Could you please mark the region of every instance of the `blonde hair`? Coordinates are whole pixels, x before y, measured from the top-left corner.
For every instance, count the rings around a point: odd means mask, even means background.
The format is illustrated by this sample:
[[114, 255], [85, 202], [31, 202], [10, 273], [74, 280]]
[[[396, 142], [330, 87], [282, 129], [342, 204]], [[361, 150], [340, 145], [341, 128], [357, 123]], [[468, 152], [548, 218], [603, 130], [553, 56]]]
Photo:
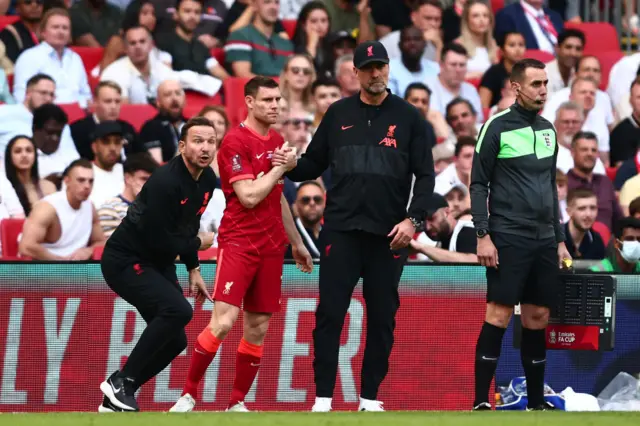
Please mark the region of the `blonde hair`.
[[303, 91], [302, 97], [302, 101], [306, 110], [313, 111], [312, 96], [312, 85], [316, 78], [316, 74], [313, 59], [308, 54], [298, 53], [288, 57], [280, 74], [280, 86], [282, 97], [288, 101], [290, 96], [289, 83], [286, 77], [286, 74], [292, 61], [297, 58], [302, 58], [308, 61], [311, 71], [309, 82], [307, 86]]
[[[470, 58], [476, 56], [476, 47], [484, 47], [487, 49], [491, 62], [494, 63], [497, 61], [498, 46], [492, 34], [495, 23], [495, 19], [491, 9], [483, 0], [471, 0], [466, 3], [463, 9], [460, 26], [461, 30], [460, 43], [467, 51]], [[483, 46], [477, 46], [474, 41], [468, 23], [470, 16], [470, 9], [476, 5], [481, 5], [485, 7], [489, 13], [489, 27], [483, 38]]]

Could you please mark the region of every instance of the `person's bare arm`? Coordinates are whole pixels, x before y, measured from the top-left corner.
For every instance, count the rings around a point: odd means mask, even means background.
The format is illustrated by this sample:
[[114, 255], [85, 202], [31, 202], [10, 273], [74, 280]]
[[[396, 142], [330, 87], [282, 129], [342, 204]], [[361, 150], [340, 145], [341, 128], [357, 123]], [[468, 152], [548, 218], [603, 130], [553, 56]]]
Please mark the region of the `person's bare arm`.
[[92, 207], [93, 214], [92, 225], [92, 231], [90, 236], [89, 247], [93, 248], [101, 246], [106, 242], [105, 236], [102, 230], [102, 227], [100, 223], [100, 219], [95, 208], [96, 207]]
[[155, 161], [159, 164], [163, 164], [164, 162], [162, 158], [162, 148], [160, 147], [152, 147], [147, 150], [147, 151]]
[[228, 73], [226, 71], [220, 64], [216, 64], [216, 65], [210, 68], [209, 67], [209, 71], [212, 76], [217, 78], [223, 81], [229, 77]]
[[272, 168], [269, 172], [256, 179], [245, 179], [236, 181], [232, 183], [233, 189], [241, 203], [244, 207], [249, 209], [253, 208], [266, 198], [273, 189], [277, 183], [282, 177], [286, 171], [285, 166], [277, 166]]
[[229, 28], [229, 33], [231, 33], [245, 27], [251, 23], [255, 10], [253, 5], [249, 4], [242, 14], [240, 16]]
[[482, 86], [481, 86], [478, 91], [480, 98], [482, 107], [485, 108], [489, 108], [493, 105], [491, 105], [492, 95], [493, 97], [491, 90], [486, 87]]
[[286, 233], [292, 246], [298, 246], [303, 245], [302, 239], [298, 231], [293, 218], [288, 202], [283, 194], [281, 197], [281, 202], [283, 223]]
[[45, 179], [41, 179], [40, 182], [40, 187], [42, 192], [44, 196], [49, 195], [57, 191], [55, 184], [50, 181]]
[[247, 61], [236, 61], [231, 64], [233, 72], [236, 77], [245, 78], [252, 78], [256, 76], [251, 71], [251, 62]]
[[410, 244], [410, 248], [414, 251], [421, 253], [425, 255], [435, 262], [446, 263], [478, 263], [478, 259], [476, 255], [471, 253], [465, 253], [453, 252], [436, 247], [425, 245], [413, 239]]
[[36, 260], [67, 260], [67, 258], [55, 255], [48, 250], [42, 245], [46, 237], [47, 231], [57, 218], [56, 212], [53, 206], [46, 202], [40, 202], [35, 204], [29, 216], [24, 223], [22, 238], [19, 244], [19, 251], [20, 255], [30, 257]]
[[369, 0], [361, 0], [357, 6], [357, 10], [360, 16], [359, 24], [358, 41], [360, 43], [367, 41], [376, 39], [374, 31], [370, 24], [371, 14], [371, 10], [369, 6]]
[[376, 30], [377, 38], [380, 39], [391, 32], [391, 27], [384, 25], [376, 25]]
[[100, 43], [96, 40], [93, 34], [88, 33], [81, 36], [80, 36], [74, 40], [74, 45], [78, 46], [87, 47], [101, 47]]
[[10, 0], [0, 0], [0, 15], [6, 15], [7, 12], [10, 6], [11, 2]]
[[103, 56], [100, 62], [100, 70], [101, 72], [106, 69], [108, 65], [109, 65], [124, 55], [125, 51], [122, 36], [118, 35], [115, 35], [110, 38], [105, 47], [104, 51]]

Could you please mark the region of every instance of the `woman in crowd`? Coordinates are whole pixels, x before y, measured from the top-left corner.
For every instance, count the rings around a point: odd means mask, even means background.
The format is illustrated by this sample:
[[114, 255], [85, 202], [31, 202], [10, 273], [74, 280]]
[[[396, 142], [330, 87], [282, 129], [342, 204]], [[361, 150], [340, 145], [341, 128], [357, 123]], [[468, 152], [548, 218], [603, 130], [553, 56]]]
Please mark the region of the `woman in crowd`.
[[[198, 116], [203, 116], [209, 120], [213, 125], [216, 132], [218, 148], [223, 139], [230, 127], [230, 122], [224, 109], [224, 107], [217, 105], [210, 105], [205, 107], [199, 112]], [[217, 161], [213, 160], [212, 167], [218, 177], [219, 175], [219, 171]]]
[[333, 57], [329, 40], [328, 35], [331, 23], [329, 15], [325, 5], [319, 1], [310, 1], [301, 10], [297, 20], [296, 29], [293, 38], [296, 53], [305, 53], [314, 59], [314, 64], [317, 71], [328, 69], [332, 67], [333, 63]]
[[16, 193], [26, 215], [28, 216], [34, 204], [45, 196], [57, 191], [55, 185], [48, 180], [39, 178], [38, 166], [36, 148], [31, 138], [21, 135], [12, 138], [8, 144], [5, 153], [5, 169], [6, 177], [12, 185]]
[[505, 80], [508, 80], [513, 65], [524, 57], [526, 48], [524, 37], [519, 32], [509, 32], [500, 37], [499, 41], [501, 54], [501, 58], [500, 62], [491, 66], [482, 77], [479, 89], [479, 94], [483, 108], [488, 108], [496, 105], [501, 102], [504, 94]]
[[[125, 55], [124, 42], [124, 30], [139, 25], [144, 26], [153, 34], [155, 30], [157, 22], [155, 7], [151, 0], [134, 0], [128, 5], [124, 16], [120, 33], [111, 37], [105, 48], [103, 56], [99, 66], [91, 72], [96, 77], [110, 64]], [[158, 60], [171, 67], [172, 61], [171, 55], [154, 47], [151, 53]]]
[[467, 70], [466, 79], [476, 79], [481, 77], [489, 69], [491, 65], [498, 62], [498, 50], [497, 45], [493, 37], [494, 19], [492, 12], [488, 5], [481, 0], [472, 0], [467, 2], [463, 10], [461, 22], [461, 35], [455, 41], [465, 47], [469, 56], [469, 60], [467, 64]]
[[313, 105], [311, 91], [313, 82], [316, 78], [313, 62], [310, 56], [306, 54], [295, 54], [288, 58], [280, 75], [280, 85], [283, 99], [287, 101], [288, 106], [290, 110], [302, 110], [312, 114], [313, 110]]

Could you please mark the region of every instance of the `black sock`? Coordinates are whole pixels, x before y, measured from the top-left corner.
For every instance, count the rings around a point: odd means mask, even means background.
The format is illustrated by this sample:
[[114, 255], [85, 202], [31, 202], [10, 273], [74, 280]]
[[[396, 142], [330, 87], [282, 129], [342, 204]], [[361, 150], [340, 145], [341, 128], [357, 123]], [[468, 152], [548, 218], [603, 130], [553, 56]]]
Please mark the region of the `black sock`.
[[136, 391], [143, 385], [162, 371], [187, 347], [187, 338], [184, 331], [178, 335], [178, 337], [170, 341], [163, 347], [158, 350], [150, 361], [140, 372], [134, 384], [134, 391]]
[[521, 359], [527, 382], [528, 407], [534, 408], [544, 403], [544, 377], [546, 362], [546, 337], [544, 329], [538, 330], [534, 330], [522, 327]]
[[484, 402], [490, 402], [489, 395], [489, 389], [495, 373], [501, 350], [502, 341], [505, 329], [493, 325], [485, 322], [479, 335], [476, 347], [475, 370], [475, 396], [474, 407]]

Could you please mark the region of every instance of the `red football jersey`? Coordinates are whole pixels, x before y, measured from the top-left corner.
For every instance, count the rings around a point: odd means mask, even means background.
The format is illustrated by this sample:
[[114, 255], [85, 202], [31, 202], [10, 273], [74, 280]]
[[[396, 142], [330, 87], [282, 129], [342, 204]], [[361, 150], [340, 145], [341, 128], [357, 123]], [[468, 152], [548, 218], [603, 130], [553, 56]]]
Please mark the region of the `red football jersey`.
[[257, 179], [272, 169], [271, 161], [273, 152], [284, 143], [283, 138], [275, 131], [271, 129], [267, 136], [263, 136], [242, 124], [227, 133], [222, 142], [217, 157], [220, 173], [221, 187], [226, 199], [226, 205], [219, 229], [218, 241], [220, 249], [230, 245], [264, 253], [284, 250], [288, 241], [282, 221], [281, 199], [284, 183], [282, 178], [265, 199], [252, 209], [244, 208], [232, 187], [233, 182], [245, 179]]

